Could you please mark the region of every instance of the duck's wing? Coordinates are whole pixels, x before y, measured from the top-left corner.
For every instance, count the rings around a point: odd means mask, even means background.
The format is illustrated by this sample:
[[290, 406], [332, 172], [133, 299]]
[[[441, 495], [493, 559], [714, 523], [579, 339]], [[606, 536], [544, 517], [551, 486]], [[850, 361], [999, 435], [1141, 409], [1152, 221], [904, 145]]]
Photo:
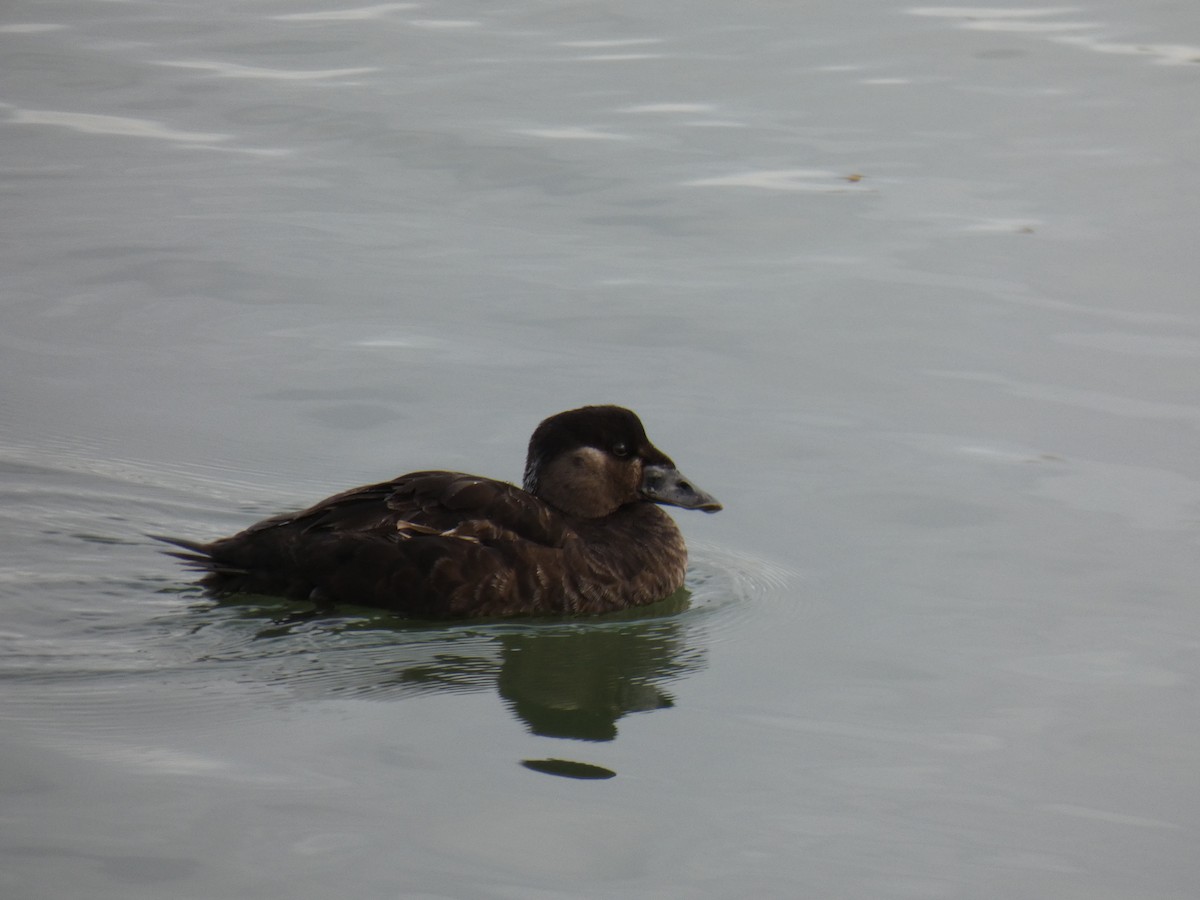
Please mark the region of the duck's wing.
[[402, 539], [423, 535], [440, 535], [479, 539], [528, 541], [551, 547], [561, 547], [571, 530], [563, 515], [537, 498], [512, 484], [457, 472], [427, 471], [406, 474], [393, 480], [346, 491], [299, 512], [270, 518], [251, 527], [236, 537], [248, 537], [281, 528], [296, 534], [315, 535], [321, 533], [365, 534]]
[[561, 611], [563, 600], [553, 572], [575, 530], [568, 519], [542, 501], [511, 484], [454, 472], [419, 472], [338, 494], [299, 512], [266, 519], [238, 534], [206, 544], [166, 539], [183, 550], [173, 554], [206, 573], [201, 582], [215, 594], [258, 593], [312, 600], [324, 605], [353, 604], [382, 607], [417, 616], [508, 615], [516, 612]]

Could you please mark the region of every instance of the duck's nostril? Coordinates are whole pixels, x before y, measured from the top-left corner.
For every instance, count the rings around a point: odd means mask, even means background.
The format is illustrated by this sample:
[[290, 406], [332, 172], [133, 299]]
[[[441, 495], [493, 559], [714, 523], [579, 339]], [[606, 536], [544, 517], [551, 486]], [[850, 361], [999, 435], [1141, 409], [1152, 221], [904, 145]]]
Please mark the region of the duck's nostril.
[[689, 492], [693, 490], [691, 485], [685, 481], [680, 481], [678, 485], [680, 489]]

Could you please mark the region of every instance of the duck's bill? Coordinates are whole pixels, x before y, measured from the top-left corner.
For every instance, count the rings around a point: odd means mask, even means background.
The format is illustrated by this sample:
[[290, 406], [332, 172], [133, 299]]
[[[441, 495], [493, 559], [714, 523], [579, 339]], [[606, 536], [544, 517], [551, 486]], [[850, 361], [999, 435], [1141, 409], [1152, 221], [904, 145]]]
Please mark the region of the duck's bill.
[[654, 502], [690, 509], [697, 509], [711, 513], [721, 510], [722, 506], [713, 496], [695, 487], [674, 467], [655, 465], [645, 467], [640, 489], [642, 496]]

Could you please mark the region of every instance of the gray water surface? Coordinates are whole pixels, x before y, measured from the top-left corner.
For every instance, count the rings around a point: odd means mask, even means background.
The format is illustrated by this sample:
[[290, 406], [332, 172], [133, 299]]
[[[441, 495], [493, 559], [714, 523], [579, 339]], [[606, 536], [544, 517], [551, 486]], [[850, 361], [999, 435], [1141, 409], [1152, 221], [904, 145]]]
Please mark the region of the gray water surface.
[[[1190, 3], [958, 6], [891, 3], [400, 2], [338, 7], [302, 1], [14, 3], [0, 17], [0, 895], [13, 900], [652, 897], [1194, 899], [1200, 878], [1200, 669], [1199, 256], [1200, 14]], [[719, 516], [677, 515], [693, 549], [688, 593], [635, 616], [582, 622], [413, 624], [357, 609], [338, 619], [296, 620], [286, 603], [213, 604], [146, 534], [211, 538], [356, 484], [435, 466], [517, 480], [528, 435], [543, 416], [592, 401], [636, 408], [655, 442], [727, 507]]]

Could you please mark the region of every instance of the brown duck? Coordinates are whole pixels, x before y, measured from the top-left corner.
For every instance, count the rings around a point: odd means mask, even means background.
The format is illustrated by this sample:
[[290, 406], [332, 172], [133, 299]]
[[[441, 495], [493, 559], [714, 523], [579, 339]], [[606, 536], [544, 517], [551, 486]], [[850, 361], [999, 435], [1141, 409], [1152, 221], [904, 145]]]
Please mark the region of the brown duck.
[[173, 554], [206, 573], [201, 582], [214, 594], [258, 593], [310, 600], [322, 608], [346, 604], [386, 608], [407, 616], [429, 618], [602, 613], [655, 603], [682, 586], [688, 554], [675, 522], [657, 504], [716, 512], [722, 505], [684, 479], [672, 460], [651, 444], [637, 415], [617, 406], [589, 406], [553, 415], [536, 427], [529, 444], [523, 486], [456, 472], [422, 471], [338, 494], [300, 512], [271, 517], [233, 536], [206, 543], [166, 539], [187, 551]]

